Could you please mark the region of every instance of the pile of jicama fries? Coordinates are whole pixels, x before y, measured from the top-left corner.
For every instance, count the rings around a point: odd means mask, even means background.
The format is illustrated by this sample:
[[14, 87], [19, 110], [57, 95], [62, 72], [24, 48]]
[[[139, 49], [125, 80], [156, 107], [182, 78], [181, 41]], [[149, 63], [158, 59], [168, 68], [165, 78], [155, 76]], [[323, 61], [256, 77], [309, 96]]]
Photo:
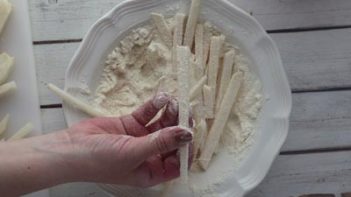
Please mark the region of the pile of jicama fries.
[[[179, 117], [179, 125], [183, 127], [189, 128], [189, 111], [192, 109], [195, 122], [194, 133], [194, 145], [195, 165], [200, 166], [202, 170], [208, 169], [210, 162], [219, 143], [222, 134], [224, 130], [243, 80], [243, 73], [234, 69], [235, 53], [234, 49], [225, 52], [224, 47], [225, 39], [225, 35], [213, 36], [206, 35], [204, 25], [198, 22], [200, 11], [201, 0], [192, 0], [188, 17], [183, 13], [177, 13], [175, 17], [175, 25], [172, 29], [162, 14], [155, 13], [151, 13], [151, 18], [161, 38], [166, 46], [172, 51], [173, 71], [177, 75], [178, 85]], [[91, 107], [87, 104], [82, 102], [51, 84], [47, 86], [60, 96], [63, 100], [93, 117], [111, 116], [103, 110]], [[180, 150], [181, 168], [181, 180], [187, 183], [188, 177], [188, 145]]]
[[[10, 56], [6, 53], [2, 53], [1, 55], [0, 53], [0, 99], [11, 92], [15, 91], [17, 89], [16, 82], [12, 81], [6, 83], [7, 80], [13, 69], [14, 65], [14, 58]], [[12, 5], [6, 0], [0, 0], [0, 35], [7, 21], [12, 9]], [[28, 123], [11, 137], [7, 139], [8, 141], [17, 140], [23, 138], [29, 134], [32, 131], [33, 127], [31, 123]], [[10, 118], [10, 114], [7, 114], [0, 122], [0, 141], [4, 141], [6, 139], [2, 139], [2, 134], [4, 134], [7, 129]]]

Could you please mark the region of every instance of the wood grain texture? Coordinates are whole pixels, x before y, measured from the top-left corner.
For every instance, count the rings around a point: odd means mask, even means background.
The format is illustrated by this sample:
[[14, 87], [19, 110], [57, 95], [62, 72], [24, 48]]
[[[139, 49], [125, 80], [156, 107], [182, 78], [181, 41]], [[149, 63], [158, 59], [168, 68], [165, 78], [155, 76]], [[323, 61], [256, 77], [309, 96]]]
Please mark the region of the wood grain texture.
[[55, 108], [51, 109], [41, 109], [41, 118], [43, 126], [43, 133], [46, 134], [57, 131], [62, 130], [67, 128], [62, 108]]
[[[347, 0], [310, 0], [306, 1], [288, 0], [229, 0], [253, 15], [266, 29], [270, 30], [275, 29], [298, 28], [322, 26], [330, 26], [351, 25], [351, 1]], [[123, 0], [106, 0], [102, 1], [98, 0], [58, 0], [57, 3], [51, 3], [47, 0], [29, 0], [31, 13], [33, 36], [34, 41], [47, 40], [62, 40], [82, 38], [85, 33], [93, 23], [107, 12], [113, 7]]]
[[313, 93], [293, 94], [293, 108], [290, 121], [290, 129], [288, 139], [283, 147], [283, 151], [298, 150], [344, 147], [350, 147], [351, 145], [349, 136], [351, 132], [351, 106], [350, 102], [351, 98], [351, 91], [338, 91], [334, 92], [325, 92]]
[[334, 194], [338, 194], [349, 191], [351, 187], [351, 169], [350, 171], [351, 161], [350, 152], [335, 152], [331, 153], [311, 154], [298, 155], [279, 156], [274, 163], [270, 172], [262, 184], [246, 197], [270, 197], [274, 196], [281, 197], [294, 197], [306, 194], [316, 193]]
[[276, 42], [280, 51], [285, 69], [287, 73], [292, 89], [298, 91], [302, 91], [336, 88], [351, 87], [351, 80], [349, 80], [351, 75], [351, 55], [350, 57], [351, 49], [351, 29], [340, 29], [338, 30], [319, 31], [295, 33], [273, 34], [271, 35]]
[[63, 89], [64, 84], [64, 79], [65, 71], [70, 61], [79, 45], [79, 43], [68, 43], [66, 44], [60, 44], [38, 45], [34, 45], [34, 52], [36, 59], [36, 68], [38, 84], [40, 103], [42, 105], [47, 105], [61, 103], [61, 99], [54, 94], [46, 87], [45, 83], [52, 83]]

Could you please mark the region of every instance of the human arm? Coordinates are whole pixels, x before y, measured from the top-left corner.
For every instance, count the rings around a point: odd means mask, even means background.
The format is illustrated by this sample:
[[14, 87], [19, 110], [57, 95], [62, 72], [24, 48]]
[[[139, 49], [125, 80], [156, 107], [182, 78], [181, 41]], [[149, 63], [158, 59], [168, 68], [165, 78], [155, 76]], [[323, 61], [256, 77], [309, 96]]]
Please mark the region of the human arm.
[[[128, 185], [143, 187], [151, 186], [179, 177], [179, 159], [176, 153], [177, 149], [192, 140], [191, 134], [185, 130], [172, 126], [177, 125], [177, 106], [175, 100], [164, 94], [160, 94], [130, 115], [118, 118], [99, 118], [84, 121], [66, 130], [52, 134], [28, 139], [21, 141], [0, 143], [0, 158], [7, 158], [0, 161], [0, 193], [9, 196], [16, 196], [64, 183], [81, 181]], [[156, 114], [164, 106], [168, 106], [160, 119], [151, 125], [146, 125]]]

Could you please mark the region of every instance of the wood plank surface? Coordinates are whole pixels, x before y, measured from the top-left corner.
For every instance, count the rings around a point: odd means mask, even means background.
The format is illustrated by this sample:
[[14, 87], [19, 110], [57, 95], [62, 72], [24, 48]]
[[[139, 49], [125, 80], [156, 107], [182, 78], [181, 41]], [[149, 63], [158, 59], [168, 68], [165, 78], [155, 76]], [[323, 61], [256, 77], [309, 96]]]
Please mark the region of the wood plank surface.
[[281, 197], [297, 197], [304, 194], [316, 194], [320, 193], [333, 194], [339, 194], [343, 192], [350, 192], [351, 184], [351, 158], [350, 156], [351, 152], [337, 152], [313, 154], [294, 155], [284, 156], [279, 156], [273, 165], [271, 170], [262, 184], [246, 197], [270, 197], [274, 196]]
[[67, 43], [65, 44], [59, 44], [37, 45], [34, 46], [34, 52], [36, 59], [36, 70], [37, 74], [38, 86], [40, 101], [40, 105], [47, 105], [61, 103], [61, 100], [46, 87], [45, 83], [52, 83], [63, 89], [64, 84], [64, 79], [65, 71], [70, 61], [79, 45], [79, 43]]
[[43, 134], [47, 134], [53, 132], [62, 130], [67, 128], [67, 126], [65, 122], [64, 116], [62, 108], [53, 108], [51, 109], [41, 109], [41, 117], [43, 126]]
[[291, 86], [294, 91], [304, 91], [326, 89], [351, 87], [351, 80], [349, 80], [351, 75], [351, 55], [351, 29], [340, 29], [338, 30], [317, 31], [294, 33], [272, 34], [273, 39], [276, 41], [282, 57], [283, 63], [287, 73]]
[[351, 147], [351, 103], [350, 105], [351, 97], [351, 91], [337, 91], [333, 92], [323, 92], [313, 93], [293, 94], [293, 108], [290, 121], [290, 129], [288, 139], [283, 147], [283, 151], [316, 149], [333, 148]]
[[[292, 28], [299, 28], [323, 26], [336, 26], [351, 25], [351, 1], [347, 0], [309, 0], [307, 1], [295, 0], [229, 0], [245, 10], [252, 13], [255, 18], [268, 30]], [[77, 39], [82, 38], [85, 33], [94, 22], [122, 0], [106, 0], [102, 1], [98, 0], [57, 0], [57, 3], [49, 0], [29, 0], [31, 12], [31, 17], [34, 41], [51, 40], [58, 40]]]

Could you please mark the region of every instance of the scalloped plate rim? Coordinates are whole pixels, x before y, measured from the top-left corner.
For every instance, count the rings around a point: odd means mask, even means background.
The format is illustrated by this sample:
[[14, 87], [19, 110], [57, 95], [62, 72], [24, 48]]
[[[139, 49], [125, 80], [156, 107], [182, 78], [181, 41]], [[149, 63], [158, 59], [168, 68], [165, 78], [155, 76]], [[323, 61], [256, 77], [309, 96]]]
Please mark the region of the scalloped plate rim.
[[[73, 57], [66, 71], [65, 76], [65, 88], [66, 92], [70, 81], [69, 77], [72, 71], [86, 54], [87, 48], [84, 47], [88, 46], [90, 50], [99, 39], [99, 38], [95, 36], [99, 31], [100, 25], [107, 23], [113, 23], [113, 19], [121, 13], [116, 11], [121, 11], [124, 6], [132, 5], [133, 3], [137, 3], [141, 0], [126, 0], [116, 5], [111, 11], [110, 11], [97, 21], [90, 29], [84, 38], [82, 42]], [[248, 192], [258, 185], [263, 180], [277, 155], [278, 155], [280, 150], [288, 135], [289, 119], [291, 111], [292, 106], [291, 91], [285, 91], [285, 101], [286, 105], [283, 110], [284, 112], [280, 118], [281, 127], [279, 141], [275, 147], [273, 154], [270, 152], [271, 157], [268, 162], [264, 167], [264, 172], [257, 173], [255, 177], [251, 176], [244, 177], [246, 181], [239, 182], [245, 191], [244, 193]], [[257, 28], [258, 30], [257, 34], [259, 35], [256, 41], [258, 41], [266, 39], [271, 46], [273, 51], [278, 58], [276, 60], [276, 67], [279, 69], [281, 81], [282, 82], [285, 90], [290, 90], [290, 87], [286, 76], [278, 49], [275, 43], [272, 39], [266, 32], [262, 26], [251, 16], [246, 12], [236, 6], [230, 2], [226, 0], [219, 0], [231, 8], [234, 11], [239, 13], [244, 19], [249, 21], [252, 23], [251, 26]], [[67, 110], [66, 108], [70, 106], [63, 105], [64, 114], [66, 121], [70, 122], [67, 117]], [[163, 0], [146, 0], [149, 1], [165, 1]]]

